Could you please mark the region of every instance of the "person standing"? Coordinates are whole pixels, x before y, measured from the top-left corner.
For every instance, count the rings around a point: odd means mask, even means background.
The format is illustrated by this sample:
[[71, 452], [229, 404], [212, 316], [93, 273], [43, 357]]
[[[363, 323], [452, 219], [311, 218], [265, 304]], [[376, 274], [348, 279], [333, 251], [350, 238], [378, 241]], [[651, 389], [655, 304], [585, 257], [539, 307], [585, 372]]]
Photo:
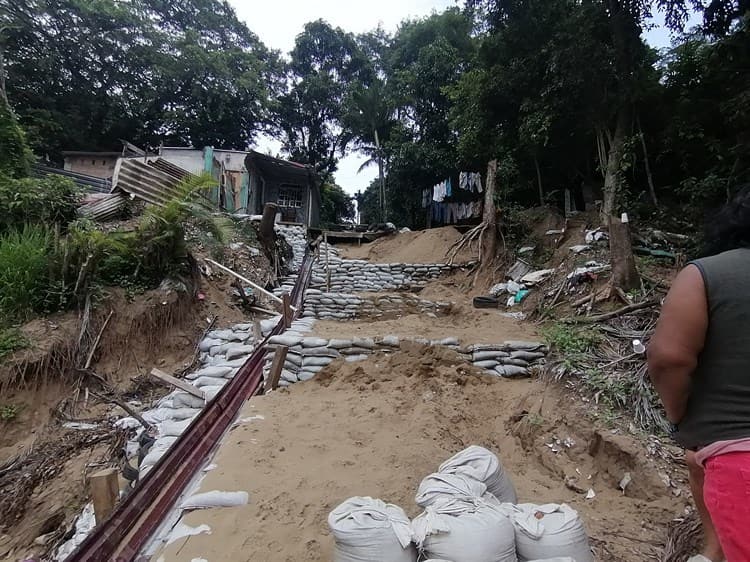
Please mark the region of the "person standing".
[[691, 487], [703, 525], [706, 542], [703, 556], [713, 562], [750, 562], [750, 187], [746, 187], [706, 226], [707, 257], [690, 262], [676, 277], [664, 302], [656, 329], [648, 348], [649, 375], [663, 403], [667, 417], [673, 425], [675, 440], [686, 449]]

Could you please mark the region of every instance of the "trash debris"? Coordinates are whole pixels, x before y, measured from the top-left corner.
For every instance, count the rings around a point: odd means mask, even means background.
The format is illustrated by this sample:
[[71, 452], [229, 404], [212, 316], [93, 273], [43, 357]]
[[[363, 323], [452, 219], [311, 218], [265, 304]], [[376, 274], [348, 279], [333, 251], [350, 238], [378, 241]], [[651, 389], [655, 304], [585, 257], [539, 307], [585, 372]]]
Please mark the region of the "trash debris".
[[633, 352], [636, 354], [643, 354], [646, 352], [646, 348], [644, 344], [640, 340], [636, 339], [634, 339], [632, 343], [633, 348]]
[[638, 255], [649, 256], [658, 259], [666, 259], [670, 260], [674, 263], [677, 259], [677, 257], [674, 253], [659, 249], [653, 249], [641, 246], [633, 247], [633, 252]]
[[525, 284], [532, 285], [539, 283], [543, 281], [553, 274], [554, 274], [555, 270], [553, 269], [542, 269], [544, 270], [539, 270], [528, 273], [521, 278], [521, 282]]
[[591, 246], [586, 244], [581, 244], [583, 245], [576, 245], [569, 247], [569, 250], [575, 254], [579, 254], [589, 250], [591, 249]]
[[526, 319], [526, 315], [522, 312], [503, 312], [499, 314], [504, 317], [513, 319], [521, 321]]
[[525, 288], [524, 286], [514, 281], [509, 281], [506, 285], [506, 291], [509, 293], [514, 295], [519, 291]]
[[560, 235], [564, 234], [566, 230], [562, 229], [552, 229], [545, 232], [545, 235], [549, 236]]
[[585, 238], [586, 243], [589, 244], [600, 241], [606, 240], [610, 239], [608, 233], [602, 231], [598, 228], [590, 231], [586, 231]]
[[520, 281], [520, 279], [533, 270], [533, 267], [528, 263], [520, 259], [518, 259], [511, 268], [507, 271], [506, 277], [516, 282]]
[[587, 493], [585, 497], [585, 499], [590, 500], [595, 498], [596, 496], [596, 494], [592, 487], [590, 488]]
[[625, 493], [627, 487], [632, 481], [631, 473], [629, 472], [625, 472], [624, 475], [620, 481], [618, 485], [618, 489], [622, 490], [623, 494]]
[[530, 290], [526, 289], [520, 289], [515, 295], [514, 300], [516, 304], [518, 304], [522, 302], [530, 292]]
[[508, 283], [498, 283], [489, 289], [489, 294], [494, 297], [498, 296], [504, 292], [508, 291]]
[[522, 254], [530, 253], [534, 251], [536, 247], [534, 246], [524, 246], [526, 247], [522, 247], [518, 250], [518, 254], [524, 255]]

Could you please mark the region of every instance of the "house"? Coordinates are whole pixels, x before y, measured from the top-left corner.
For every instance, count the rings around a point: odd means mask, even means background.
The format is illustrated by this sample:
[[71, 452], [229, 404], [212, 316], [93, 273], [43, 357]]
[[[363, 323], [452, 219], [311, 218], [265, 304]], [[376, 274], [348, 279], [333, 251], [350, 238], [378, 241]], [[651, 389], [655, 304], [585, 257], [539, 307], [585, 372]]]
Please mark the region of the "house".
[[219, 188], [208, 196], [218, 207], [228, 211], [260, 215], [266, 202], [278, 203], [282, 222], [301, 224], [309, 227], [318, 225], [320, 213], [320, 193], [318, 183], [312, 167], [269, 156], [258, 152], [215, 149], [211, 147], [200, 149], [189, 147], [163, 147], [159, 148], [159, 157], [194, 174], [209, 173], [219, 182]]
[[101, 152], [79, 151], [63, 151], [62, 154], [64, 158], [64, 170], [97, 178], [110, 179], [114, 172], [117, 161], [122, 156], [122, 152]]
[[251, 214], [261, 214], [266, 203], [276, 203], [279, 207], [282, 222], [302, 224], [308, 227], [315, 227], [319, 225], [321, 200], [319, 187], [316, 175], [312, 167], [262, 154], [251, 150], [245, 158], [245, 166], [249, 173], [249, 198], [246, 211]]

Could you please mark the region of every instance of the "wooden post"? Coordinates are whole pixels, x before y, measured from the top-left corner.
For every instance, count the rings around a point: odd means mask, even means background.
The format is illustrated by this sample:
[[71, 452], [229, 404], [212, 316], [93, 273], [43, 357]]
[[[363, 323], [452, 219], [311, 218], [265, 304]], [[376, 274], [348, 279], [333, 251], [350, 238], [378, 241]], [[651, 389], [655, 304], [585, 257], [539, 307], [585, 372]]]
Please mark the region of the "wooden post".
[[492, 264], [495, 258], [497, 242], [497, 223], [495, 201], [497, 160], [492, 160], [488, 164], [484, 203], [483, 220], [487, 227], [482, 236], [480, 258], [483, 266], [488, 267]]
[[270, 370], [268, 378], [265, 383], [264, 388], [264, 393], [277, 389], [283, 367], [285, 363], [289, 347], [281, 345], [276, 348], [274, 358]]
[[93, 503], [96, 524], [98, 525], [107, 519], [114, 509], [119, 496], [118, 470], [114, 468], [109, 468], [97, 472], [89, 477], [89, 484], [90, 492]]
[[[205, 260], [221, 270], [222, 271], [231, 275], [237, 278], [241, 281], [249, 285], [272, 300], [280, 304], [283, 304], [282, 299], [241, 275], [226, 267], [211, 259], [206, 258]], [[296, 310], [293, 306], [292, 310]]]
[[293, 310], [291, 305], [289, 293], [282, 293], [282, 313], [284, 321], [285, 328], [288, 329], [290, 328], [293, 320]]
[[330, 278], [331, 280], [329, 261], [329, 253], [327, 233], [325, 233], [324, 236], [325, 251], [326, 269], [326, 274], [327, 292], [331, 293], [330, 292]]
[[253, 329], [254, 335], [256, 342], [260, 342], [264, 339], [263, 338], [262, 330], [260, 321], [257, 320], [253, 321]]
[[610, 248], [612, 268], [612, 282], [613, 288], [618, 287], [625, 291], [635, 289], [640, 287], [640, 277], [636, 267], [631, 238], [627, 214], [622, 214], [622, 221], [614, 217], [611, 218], [609, 231], [610, 239]]

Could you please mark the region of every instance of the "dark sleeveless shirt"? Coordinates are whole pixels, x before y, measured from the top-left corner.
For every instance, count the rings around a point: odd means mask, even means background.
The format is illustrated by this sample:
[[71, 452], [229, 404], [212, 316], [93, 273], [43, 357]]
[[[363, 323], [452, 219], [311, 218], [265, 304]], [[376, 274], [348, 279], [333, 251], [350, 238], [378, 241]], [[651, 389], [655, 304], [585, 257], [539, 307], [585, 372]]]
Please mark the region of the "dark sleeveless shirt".
[[692, 384], [685, 417], [678, 426], [675, 437], [680, 444], [690, 449], [697, 449], [717, 441], [750, 438], [750, 249], [738, 249], [692, 262], [701, 272], [705, 285], [708, 307], [708, 326], [704, 348], [698, 359], [698, 366], [692, 377]]

